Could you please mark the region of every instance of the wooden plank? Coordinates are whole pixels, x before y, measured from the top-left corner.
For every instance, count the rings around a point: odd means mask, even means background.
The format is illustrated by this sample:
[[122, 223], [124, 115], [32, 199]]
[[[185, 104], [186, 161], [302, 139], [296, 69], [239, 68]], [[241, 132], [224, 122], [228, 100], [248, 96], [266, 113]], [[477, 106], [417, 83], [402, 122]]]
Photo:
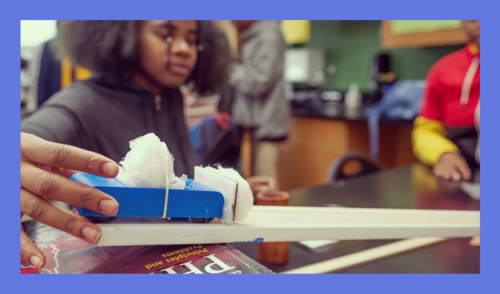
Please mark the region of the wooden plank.
[[415, 238], [399, 241], [373, 248], [336, 258], [298, 268], [283, 272], [283, 274], [317, 274], [334, 272], [351, 267], [391, 256], [447, 240], [447, 238], [433, 237], [422, 237], [420, 238]]
[[98, 246], [154, 245], [171, 244], [202, 244], [263, 241], [264, 242], [284, 242], [314, 240], [356, 240], [379, 239], [397, 239], [419, 237], [470, 237], [479, 235], [480, 215], [479, 211], [425, 210], [397, 209], [341, 208], [319, 207], [296, 207], [254, 206], [250, 212], [247, 219], [242, 223], [237, 223], [230, 225], [225, 225], [216, 220], [212, 223], [206, 224], [197, 224], [186, 221], [169, 221], [160, 219], [138, 218], [121, 218], [110, 224], [100, 224], [102, 235]]

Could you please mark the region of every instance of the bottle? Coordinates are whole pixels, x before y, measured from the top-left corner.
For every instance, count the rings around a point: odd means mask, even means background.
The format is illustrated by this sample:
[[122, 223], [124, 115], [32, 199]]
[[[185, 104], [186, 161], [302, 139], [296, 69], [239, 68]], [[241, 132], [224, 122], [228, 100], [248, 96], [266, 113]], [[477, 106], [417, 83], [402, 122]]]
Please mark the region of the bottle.
[[361, 107], [362, 97], [357, 84], [355, 83], [354, 83], [349, 86], [348, 92], [345, 94], [344, 103], [345, 107], [348, 108], [357, 108]]

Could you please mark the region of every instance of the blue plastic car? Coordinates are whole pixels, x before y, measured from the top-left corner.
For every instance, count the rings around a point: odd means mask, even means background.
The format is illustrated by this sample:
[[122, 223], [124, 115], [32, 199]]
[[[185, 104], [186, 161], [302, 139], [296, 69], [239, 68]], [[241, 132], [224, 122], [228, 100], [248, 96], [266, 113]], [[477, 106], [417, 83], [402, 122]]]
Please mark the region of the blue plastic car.
[[79, 214], [86, 217], [94, 222], [112, 222], [118, 217], [179, 218], [188, 218], [197, 223], [205, 223], [210, 222], [215, 218], [221, 218], [224, 201], [222, 194], [215, 190], [191, 179], [187, 180], [185, 189], [170, 189], [168, 195], [168, 202], [165, 211], [166, 188], [154, 188], [128, 187], [117, 180], [113, 178], [105, 178], [86, 173], [76, 173], [70, 179], [93, 187], [115, 198], [119, 205], [118, 213], [114, 216], [110, 216], [79, 207], [75, 207]]

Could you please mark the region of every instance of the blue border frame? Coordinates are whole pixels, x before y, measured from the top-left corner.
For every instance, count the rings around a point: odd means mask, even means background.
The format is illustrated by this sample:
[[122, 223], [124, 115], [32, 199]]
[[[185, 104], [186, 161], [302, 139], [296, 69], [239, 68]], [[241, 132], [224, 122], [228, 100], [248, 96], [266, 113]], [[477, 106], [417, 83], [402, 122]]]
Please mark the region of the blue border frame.
[[[4, 258], [0, 275], [2, 279], [1, 289], [8, 289], [4, 293], [19, 293], [14, 291], [42, 293], [78, 293], [99, 292], [103, 293], [178, 292], [230, 291], [239, 293], [284, 292], [334, 292], [338, 291], [380, 293], [434, 293], [489, 293], [499, 286], [494, 281], [496, 269], [499, 263], [499, 255], [496, 248], [499, 243], [497, 211], [500, 207], [500, 196], [492, 183], [498, 178], [495, 168], [500, 165], [495, 147], [500, 146], [498, 133], [500, 101], [497, 94], [499, 61], [498, 55], [500, 22], [498, 17], [499, 1], [431, 0], [406, 1], [390, 0], [307, 1], [287, 0], [274, 1], [270, 0], [235, 1], [207, 0], [157, 1], [142, 0], [138, 1], [125, 0], [119, 1], [91, 0], [75, 2], [50, 0], [39, 0], [10, 1], [2, 7], [0, 21], [4, 30], [0, 51], [2, 102], [0, 109], [2, 159], [6, 164], [1, 170], [3, 206], [1, 217], [5, 236], [0, 244]], [[156, 19], [161, 18], [194, 19], [327, 19], [377, 20], [384, 19], [481, 19], [483, 26], [482, 57], [483, 61], [482, 72], [482, 96], [488, 98], [483, 101], [482, 132], [482, 150], [483, 164], [482, 183], [483, 201], [482, 252], [481, 275], [372, 275], [250, 276], [196, 276], [181, 276], [173, 277], [142, 275], [127, 276], [123, 275], [71, 275], [52, 277], [33, 275], [20, 276], [19, 271], [18, 219], [19, 155], [19, 81], [17, 75], [20, 37], [19, 24], [20, 19]]]

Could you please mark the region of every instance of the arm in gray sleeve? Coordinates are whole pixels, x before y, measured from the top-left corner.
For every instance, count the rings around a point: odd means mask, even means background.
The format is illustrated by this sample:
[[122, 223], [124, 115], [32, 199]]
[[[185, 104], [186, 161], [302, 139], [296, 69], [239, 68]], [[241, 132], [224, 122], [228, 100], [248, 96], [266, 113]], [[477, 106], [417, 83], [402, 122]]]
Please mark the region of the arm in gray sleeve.
[[83, 148], [81, 136], [80, 124], [74, 114], [68, 109], [61, 105], [47, 105], [22, 122], [21, 125], [21, 132], [29, 133], [51, 142], [66, 144]]
[[229, 84], [235, 88], [240, 92], [246, 94], [259, 95], [266, 92], [272, 85], [277, 75], [282, 75], [283, 71], [283, 63], [284, 53], [278, 40], [274, 38], [267, 38], [266, 40], [262, 40], [261, 46], [258, 47], [251, 60], [244, 64], [237, 63], [232, 66]]

